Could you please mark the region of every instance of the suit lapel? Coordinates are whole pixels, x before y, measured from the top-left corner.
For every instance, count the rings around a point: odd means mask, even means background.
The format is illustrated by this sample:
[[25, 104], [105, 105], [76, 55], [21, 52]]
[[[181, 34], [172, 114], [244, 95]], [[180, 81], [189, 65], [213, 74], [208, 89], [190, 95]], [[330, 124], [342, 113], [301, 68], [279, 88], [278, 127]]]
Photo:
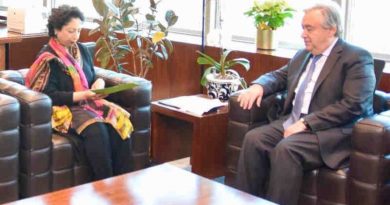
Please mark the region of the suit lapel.
[[312, 96], [314, 96], [314, 95], [319, 87], [331, 71], [335, 64], [338, 60], [340, 56], [342, 49], [342, 45], [343, 41], [342, 40], [338, 40], [338, 41], [333, 49], [335, 50], [333, 51], [331, 51], [330, 54], [327, 59], [316, 82], [314, 87]]

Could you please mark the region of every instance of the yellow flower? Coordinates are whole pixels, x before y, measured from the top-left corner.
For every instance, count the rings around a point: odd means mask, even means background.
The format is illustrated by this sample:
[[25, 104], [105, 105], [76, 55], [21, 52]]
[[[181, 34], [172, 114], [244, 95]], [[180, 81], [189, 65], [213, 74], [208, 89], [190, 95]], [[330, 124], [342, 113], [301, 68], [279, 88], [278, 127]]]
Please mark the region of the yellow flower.
[[155, 32], [152, 38], [152, 41], [154, 44], [160, 41], [165, 37], [165, 33], [160, 31], [156, 31], [158, 32]]

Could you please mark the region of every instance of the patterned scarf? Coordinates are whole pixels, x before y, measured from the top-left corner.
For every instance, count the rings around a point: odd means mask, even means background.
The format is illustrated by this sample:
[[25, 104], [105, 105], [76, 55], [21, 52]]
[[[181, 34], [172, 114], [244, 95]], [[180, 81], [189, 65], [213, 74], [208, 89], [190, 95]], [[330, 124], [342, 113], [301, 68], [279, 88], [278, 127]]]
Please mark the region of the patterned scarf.
[[[71, 48], [72, 50], [72, 55], [66, 52], [65, 48], [61, 45], [52, 37], [49, 41], [49, 45], [55, 53], [45, 52], [41, 54], [33, 64], [29, 70], [26, 77], [26, 86], [36, 91], [42, 92], [47, 84], [50, 74], [50, 68], [49, 63], [51, 60], [55, 60], [63, 64], [66, 68], [65, 72], [67, 72], [72, 78], [75, 91], [81, 91], [89, 89], [88, 86], [88, 82], [78, 60], [80, 57], [80, 52], [77, 44]], [[89, 125], [95, 122], [102, 121], [111, 124], [116, 130], [123, 140], [130, 137], [130, 135], [133, 130], [133, 126], [129, 119], [130, 115], [127, 111], [113, 103], [103, 100], [94, 100], [84, 104], [81, 108], [95, 113], [98, 116], [94, 119], [89, 120], [76, 130], [79, 134]], [[72, 121], [72, 113], [68, 106], [53, 106], [52, 121], [52, 125], [53, 129], [63, 133], [67, 133]]]

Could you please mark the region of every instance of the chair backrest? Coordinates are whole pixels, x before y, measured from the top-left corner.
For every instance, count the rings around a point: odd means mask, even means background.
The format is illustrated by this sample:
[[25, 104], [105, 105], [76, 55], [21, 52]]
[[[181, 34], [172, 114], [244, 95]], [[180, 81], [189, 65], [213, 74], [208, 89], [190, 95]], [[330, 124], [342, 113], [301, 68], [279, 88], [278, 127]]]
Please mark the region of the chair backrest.
[[374, 70], [376, 78], [376, 88], [378, 87], [383, 71], [383, 70], [385, 66], [385, 61], [383, 60], [378, 59], [374, 59]]
[[86, 46], [86, 47], [91, 55], [92, 58], [94, 58], [94, 56], [96, 44], [95, 42], [82, 42], [83, 45]]
[[[388, 102], [387, 104], [388, 98], [388, 94], [381, 91], [375, 90], [373, 106], [375, 114], [376, 113], [379, 113], [384, 111], [388, 109]], [[380, 82], [384, 67], [385, 67], [385, 61], [383, 60], [378, 59], [374, 59], [374, 69], [376, 80], [376, 87], [374, 88], [378, 89], [377, 88]]]

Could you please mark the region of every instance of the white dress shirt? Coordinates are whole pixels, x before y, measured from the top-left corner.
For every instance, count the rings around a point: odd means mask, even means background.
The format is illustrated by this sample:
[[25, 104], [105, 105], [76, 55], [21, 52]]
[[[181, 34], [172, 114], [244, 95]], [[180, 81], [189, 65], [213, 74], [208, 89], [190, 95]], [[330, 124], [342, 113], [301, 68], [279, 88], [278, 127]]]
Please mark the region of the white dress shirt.
[[[304, 114], [308, 114], [309, 107], [313, 92], [315, 84], [318, 78], [327, 59], [331, 51], [335, 45], [338, 39], [337, 37], [328, 48], [323, 52], [321, 57], [316, 63], [315, 69], [313, 73], [312, 77], [308, 83], [304, 93], [302, 108], [301, 113]], [[299, 80], [298, 86], [296, 87], [295, 92], [295, 94], [298, 90], [299, 86], [301, 86], [303, 79], [305, 79], [308, 70], [312, 62], [312, 57], [307, 65], [305, 70], [301, 76]], [[293, 103], [295, 106], [295, 97]]]

